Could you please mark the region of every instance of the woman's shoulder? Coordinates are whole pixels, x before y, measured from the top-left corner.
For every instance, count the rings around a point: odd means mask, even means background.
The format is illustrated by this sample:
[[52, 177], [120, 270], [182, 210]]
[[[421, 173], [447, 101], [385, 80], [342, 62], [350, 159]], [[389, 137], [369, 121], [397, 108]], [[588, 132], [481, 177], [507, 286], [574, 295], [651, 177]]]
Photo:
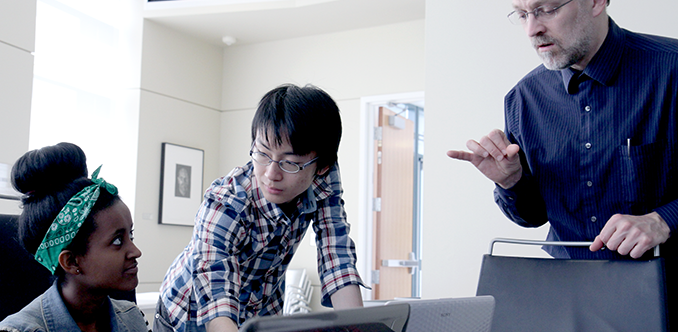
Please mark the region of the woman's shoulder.
[[23, 332], [37, 332], [46, 331], [44, 323], [42, 319], [38, 319], [34, 316], [23, 316], [18, 313], [8, 317], [0, 323], [0, 331]]
[[0, 322], [0, 331], [10, 331], [14, 332], [19, 331], [25, 332], [32, 331], [46, 331], [45, 323], [42, 317], [40, 304], [43, 296], [41, 295], [35, 299], [21, 310], [18, 312], [8, 316], [4, 320]]

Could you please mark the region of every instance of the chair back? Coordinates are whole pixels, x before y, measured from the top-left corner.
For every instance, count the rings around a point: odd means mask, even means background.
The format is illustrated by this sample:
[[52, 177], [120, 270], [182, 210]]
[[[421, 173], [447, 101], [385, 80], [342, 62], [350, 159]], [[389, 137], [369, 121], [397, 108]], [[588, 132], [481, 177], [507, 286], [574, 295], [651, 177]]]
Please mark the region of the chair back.
[[0, 255], [3, 267], [0, 271], [0, 284], [4, 288], [0, 295], [0, 321], [9, 315], [17, 312], [50, 287], [55, 278], [51, 273], [34, 259], [32, 255], [25, 250], [18, 239], [17, 230], [18, 215], [8, 215], [0, 214]]
[[[593, 331], [668, 331], [668, 310], [664, 258], [656, 258], [644, 261], [624, 260], [579, 260], [496, 256], [491, 253], [484, 256], [476, 295], [493, 295], [496, 301], [492, 332], [521, 331], [556, 331], [560, 332]], [[524, 244], [554, 245], [538, 241]], [[519, 243], [515, 241], [503, 241], [509, 243]]]

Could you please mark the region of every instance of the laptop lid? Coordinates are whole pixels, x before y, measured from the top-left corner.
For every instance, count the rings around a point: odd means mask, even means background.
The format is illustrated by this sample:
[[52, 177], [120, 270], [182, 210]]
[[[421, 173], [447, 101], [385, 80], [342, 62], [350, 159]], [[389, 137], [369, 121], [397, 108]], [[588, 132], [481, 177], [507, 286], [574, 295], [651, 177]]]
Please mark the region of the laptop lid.
[[398, 300], [387, 302], [387, 306], [398, 304], [405, 302], [410, 305], [410, 314], [406, 330], [409, 332], [490, 332], [494, 311], [495, 301], [493, 296], [475, 296], [477, 297], [457, 298], [451, 298], [424, 300], [411, 299], [403, 300]]
[[341, 310], [337, 310], [282, 316], [259, 316], [249, 319], [240, 327], [239, 332], [336, 332], [342, 331], [361, 332], [404, 332], [410, 310], [408, 303], [398, 303], [390, 306], [380, 306]]

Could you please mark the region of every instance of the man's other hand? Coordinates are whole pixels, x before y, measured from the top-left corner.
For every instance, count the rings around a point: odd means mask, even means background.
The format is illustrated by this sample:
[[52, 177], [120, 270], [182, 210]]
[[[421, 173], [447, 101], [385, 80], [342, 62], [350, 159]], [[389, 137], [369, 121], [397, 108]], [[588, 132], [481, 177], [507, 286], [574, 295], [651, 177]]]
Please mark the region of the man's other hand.
[[658, 245], [663, 243], [670, 237], [670, 230], [667, 224], [658, 213], [654, 212], [641, 216], [637, 216], [618, 214], [613, 215], [607, 222], [601, 232], [595, 239], [590, 247], [591, 251], [601, 250], [604, 246], [611, 250], [616, 250], [619, 254], [624, 255], [630, 254], [632, 258], [640, 258], [644, 253]]

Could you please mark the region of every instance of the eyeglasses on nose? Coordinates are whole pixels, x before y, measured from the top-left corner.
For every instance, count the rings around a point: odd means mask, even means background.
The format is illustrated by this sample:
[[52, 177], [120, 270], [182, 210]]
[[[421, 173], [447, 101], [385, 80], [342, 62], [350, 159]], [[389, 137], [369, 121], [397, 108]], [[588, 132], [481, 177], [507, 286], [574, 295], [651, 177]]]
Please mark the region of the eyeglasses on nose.
[[535, 19], [541, 22], [545, 22], [551, 20], [557, 16], [558, 9], [573, 1], [574, 0], [570, 0], [560, 5], [555, 7], [546, 6], [542, 6], [538, 7], [531, 11], [516, 10], [508, 14], [507, 16], [509, 20], [512, 24], [519, 25], [526, 23], [530, 15]]
[[257, 151], [250, 150], [250, 155], [252, 160], [257, 163], [263, 166], [267, 166], [274, 162], [277, 163], [281, 170], [287, 173], [293, 174], [297, 173], [312, 164], [317, 161], [318, 157], [314, 158], [311, 160], [301, 165], [297, 163], [285, 160], [278, 161], [274, 160], [264, 153]]

